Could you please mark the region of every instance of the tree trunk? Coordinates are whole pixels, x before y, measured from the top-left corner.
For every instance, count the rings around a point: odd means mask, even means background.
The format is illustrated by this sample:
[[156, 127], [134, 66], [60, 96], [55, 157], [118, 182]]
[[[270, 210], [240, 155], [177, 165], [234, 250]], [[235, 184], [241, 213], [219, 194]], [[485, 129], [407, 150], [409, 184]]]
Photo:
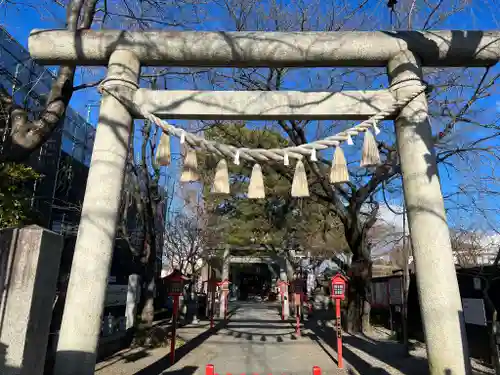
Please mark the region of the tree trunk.
[[347, 295], [348, 301], [347, 321], [346, 328], [347, 332], [369, 332], [371, 329], [370, 319], [371, 303], [371, 289], [372, 263], [370, 257], [370, 250], [366, 240], [366, 234], [367, 228], [359, 229], [357, 225], [352, 229], [347, 227], [346, 234], [346, 238], [353, 255], [351, 267], [348, 273], [349, 278]]
[[144, 282], [143, 301], [143, 305], [141, 313], [141, 319], [143, 323], [147, 327], [151, 327], [153, 323], [154, 319], [154, 303], [155, 291], [156, 287], [154, 275], [154, 267], [151, 267], [151, 265], [147, 265], [145, 269], [145, 273], [143, 277]]
[[[52, 85], [47, 101], [46, 107], [36, 121], [30, 121], [29, 113], [15, 104], [13, 99], [4, 88], [0, 88], [0, 107], [9, 116], [0, 116], [0, 136], [5, 131], [7, 136], [0, 149], [0, 163], [7, 162], [21, 162], [27, 160], [32, 152], [37, 149], [48, 140], [55, 129], [60, 126], [65, 115], [66, 110], [74, 90], [73, 84], [76, 67], [63, 65], [59, 68], [57, 76]], [[74, 31], [78, 29], [90, 29], [94, 18], [97, 0], [72, 0], [67, 7], [66, 26], [69, 31]]]
[[292, 279], [293, 281], [293, 276], [295, 272], [295, 270], [291, 259], [290, 252], [285, 252], [285, 263], [286, 271], [289, 283]]
[[371, 270], [372, 266], [370, 261], [363, 260], [354, 262], [353, 263], [349, 272], [350, 279], [348, 286], [348, 295], [347, 332], [369, 332], [371, 328], [370, 321], [370, 314], [371, 306], [370, 302], [371, 288]]
[[[145, 283], [144, 288], [144, 304], [141, 313], [141, 318], [146, 327], [151, 327], [153, 323], [155, 310], [154, 307], [155, 289], [156, 287], [155, 283], [156, 257], [156, 251], [157, 247], [154, 209], [153, 194], [150, 184], [151, 184], [151, 180], [146, 172], [147, 168], [144, 156], [143, 157], [143, 171], [147, 189], [146, 194], [141, 192], [141, 199], [145, 210], [144, 214], [145, 236], [147, 241], [143, 262], [145, 263], [144, 274]], [[143, 142], [143, 155], [147, 155]], [[147, 134], [149, 135], [149, 129]]]
[[130, 341], [132, 340], [135, 331], [137, 327], [137, 307], [140, 300], [140, 290], [141, 280], [139, 275], [134, 273], [134, 274], [129, 275], [126, 305], [126, 329], [127, 335]]
[[154, 318], [154, 301], [156, 288], [155, 277], [155, 273], [156, 257], [153, 253], [154, 245], [154, 241], [152, 246], [147, 242], [144, 252], [144, 256], [142, 259], [143, 264], [142, 275], [143, 284], [142, 282], [141, 303], [141, 319], [143, 324], [148, 328], [152, 326]]

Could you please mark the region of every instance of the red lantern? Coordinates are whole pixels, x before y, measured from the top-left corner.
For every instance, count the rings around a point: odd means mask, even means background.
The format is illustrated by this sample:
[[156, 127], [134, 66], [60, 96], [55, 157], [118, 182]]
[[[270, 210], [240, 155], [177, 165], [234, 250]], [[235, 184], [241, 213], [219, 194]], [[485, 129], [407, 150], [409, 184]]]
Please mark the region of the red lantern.
[[277, 285], [279, 289], [281, 297], [281, 302], [282, 308], [281, 319], [284, 320], [285, 310], [285, 301], [287, 298], [288, 292], [287, 288], [288, 290], [289, 283], [283, 280], [279, 280], [277, 283]]
[[175, 362], [175, 344], [176, 338], [177, 318], [177, 314], [179, 307], [179, 298], [183, 292], [184, 282], [189, 279], [182, 274], [180, 270], [175, 269], [172, 273], [165, 278], [167, 291], [168, 295], [173, 297], [174, 301], [172, 321], [172, 335], [170, 352], [171, 356], [171, 364], [173, 365]]
[[181, 296], [183, 292], [184, 282], [190, 278], [185, 277], [179, 270], [175, 269], [172, 273], [165, 278], [166, 284], [167, 292], [169, 296]]
[[222, 293], [222, 295], [224, 299], [224, 320], [227, 320], [228, 312], [228, 300], [229, 288], [229, 284], [231, 283], [229, 280], [225, 279], [218, 283], [217, 285], [221, 287]]
[[218, 287], [219, 285], [223, 291], [228, 291], [229, 289], [229, 284], [231, 284], [232, 283], [228, 280], [226, 279], [217, 283]]
[[339, 273], [333, 277], [331, 281], [331, 297], [335, 300], [336, 308], [336, 324], [337, 340], [337, 344], [338, 368], [343, 369], [342, 341], [341, 315], [341, 310], [340, 301], [345, 299], [345, 294], [347, 283], [346, 278]]
[[287, 288], [289, 284], [288, 282], [281, 280], [280, 279], [277, 283], [277, 285], [279, 289], [281, 295], [285, 295], [283, 294], [287, 293]]
[[346, 279], [340, 274], [336, 274], [338, 275], [333, 276], [331, 280], [331, 296], [333, 299], [337, 299], [344, 300], [345, 298], [346, 283]]

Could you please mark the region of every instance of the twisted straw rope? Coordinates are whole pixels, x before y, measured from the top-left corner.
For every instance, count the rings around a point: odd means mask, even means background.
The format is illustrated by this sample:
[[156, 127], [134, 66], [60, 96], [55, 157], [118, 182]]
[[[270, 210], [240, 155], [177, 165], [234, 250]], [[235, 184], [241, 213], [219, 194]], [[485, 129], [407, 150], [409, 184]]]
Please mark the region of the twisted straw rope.
[[[221, 156], [233, 158], [238, 154], [241, 159], [253, 162], [266, 162], [270, 160], [281, 162], [285, 160], [285, 155], [300, 160], [305, 156], [310, 156], [313, 152], [339, 146], [342, 142], [346, 141], [351, 137], [375, 127], [381, 121], [398, 110], [403, 108], [418, 96], [426, 91], [427, 85], [420, 80], [414, 79], [409, 79], [419, 81], [418, 90], [406, 97], [399, 99], [388, 107], [375, 115], [353, 127], [347, 129], [332, 136], [305, 144], [283, 148], [274, 148], [270, 149], [256, 148], [240, 148], [230, 145], [209, 140], [172, 125], [140, 107], [136, 109], [144, 118], [154, 123], [161, 128], [167, 133], [185, 140], [191, 147], [206, 150]], [[401, 88], [401, 82], [397, 82], [391, 86]], [[101, 90], [107, 91], [105, 87], [101, 86]], [[410, 86], [417, 86], [413, 82]]]

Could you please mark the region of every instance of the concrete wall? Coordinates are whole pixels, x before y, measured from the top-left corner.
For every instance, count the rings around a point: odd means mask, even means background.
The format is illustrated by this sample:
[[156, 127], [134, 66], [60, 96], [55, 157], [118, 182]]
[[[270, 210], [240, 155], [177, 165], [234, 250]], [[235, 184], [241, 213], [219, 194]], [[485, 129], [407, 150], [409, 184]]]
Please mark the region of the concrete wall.
[[5, 229], [0, 231], [0, 284], [2, 292], [2, 297], [0, 303], [0, 375], [41, 375], [43, 371], [53, 304], [55, 299], [56, 286], [63, 243], [63, 237], [37, 226], [31, 226], [20, 229]]

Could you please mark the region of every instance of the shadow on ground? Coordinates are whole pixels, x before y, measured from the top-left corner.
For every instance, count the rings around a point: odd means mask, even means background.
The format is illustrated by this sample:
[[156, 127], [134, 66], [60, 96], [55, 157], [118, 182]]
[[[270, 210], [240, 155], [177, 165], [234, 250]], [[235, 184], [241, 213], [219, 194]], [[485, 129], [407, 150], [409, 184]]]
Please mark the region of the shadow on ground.
[[192, 366], [186, 366], [181, 369], [171, 371], [167, 371], [163, 372], [163, 374], [174, 375], [191, 375], [195, 373], [197, 371], [198, 367]]
[[20, 373], [20, 369], [16, 367], [12, 367], [7, 365], [7, 350], [8, 346], [3, 343], [0, 342], [0, 374], [5, 375], [16, 374]]
[[[394, 342], [375, 340], [367, 337], [362, 338], [351, 335], [347, 335], [343, 337], [343, 342], [390, 366], [398, 370], [407, 375], [420, 375], [428, 373], [427, 360], [425, 359], [406, 355], [403, 345]], [[336, 352], [336, 332], [334, 328], [327, 326], [326, 320], [318, 320], [316, 316], [305, 322], [304, 327], [312, 332], [304, 334], [313, 340], [336, 362], [336, 358], [332, 357], [329, 351], [321, 341], [322, 341]], [[343, 346], [343, 357], [355, 370], [349, 369], [348, 374], [377, 375], [388, 375], [391, 373], [383, 368], [374, 366], [349, 349]]]
[[[168, 374], [191, 375], [197, 370], [197, 367], [187, 366], [181, 369], [172, 371], [167, 371], [172, 365], [170, 362], [170, 353], [168, 353], [157, 361], [146, 367], [136, 372], [134, 375], [153, 375]], [[189, 353], [201, 345], [211, 336], [216, 333], [227, 324], [223, 321], [219, 321], [214, 327], [213, 329], [208, 329], [199, 335], [185, 343], [185, 344], [176, 350], [175, 355], [176, 362], [177, 362]], [[228, 315], [228, 320], [239, 308], [239, 306], [231, 310]], [[149, 355], [144, 348], [145, 356]], [[137, 353], [143, 352], [141, 351]]]

